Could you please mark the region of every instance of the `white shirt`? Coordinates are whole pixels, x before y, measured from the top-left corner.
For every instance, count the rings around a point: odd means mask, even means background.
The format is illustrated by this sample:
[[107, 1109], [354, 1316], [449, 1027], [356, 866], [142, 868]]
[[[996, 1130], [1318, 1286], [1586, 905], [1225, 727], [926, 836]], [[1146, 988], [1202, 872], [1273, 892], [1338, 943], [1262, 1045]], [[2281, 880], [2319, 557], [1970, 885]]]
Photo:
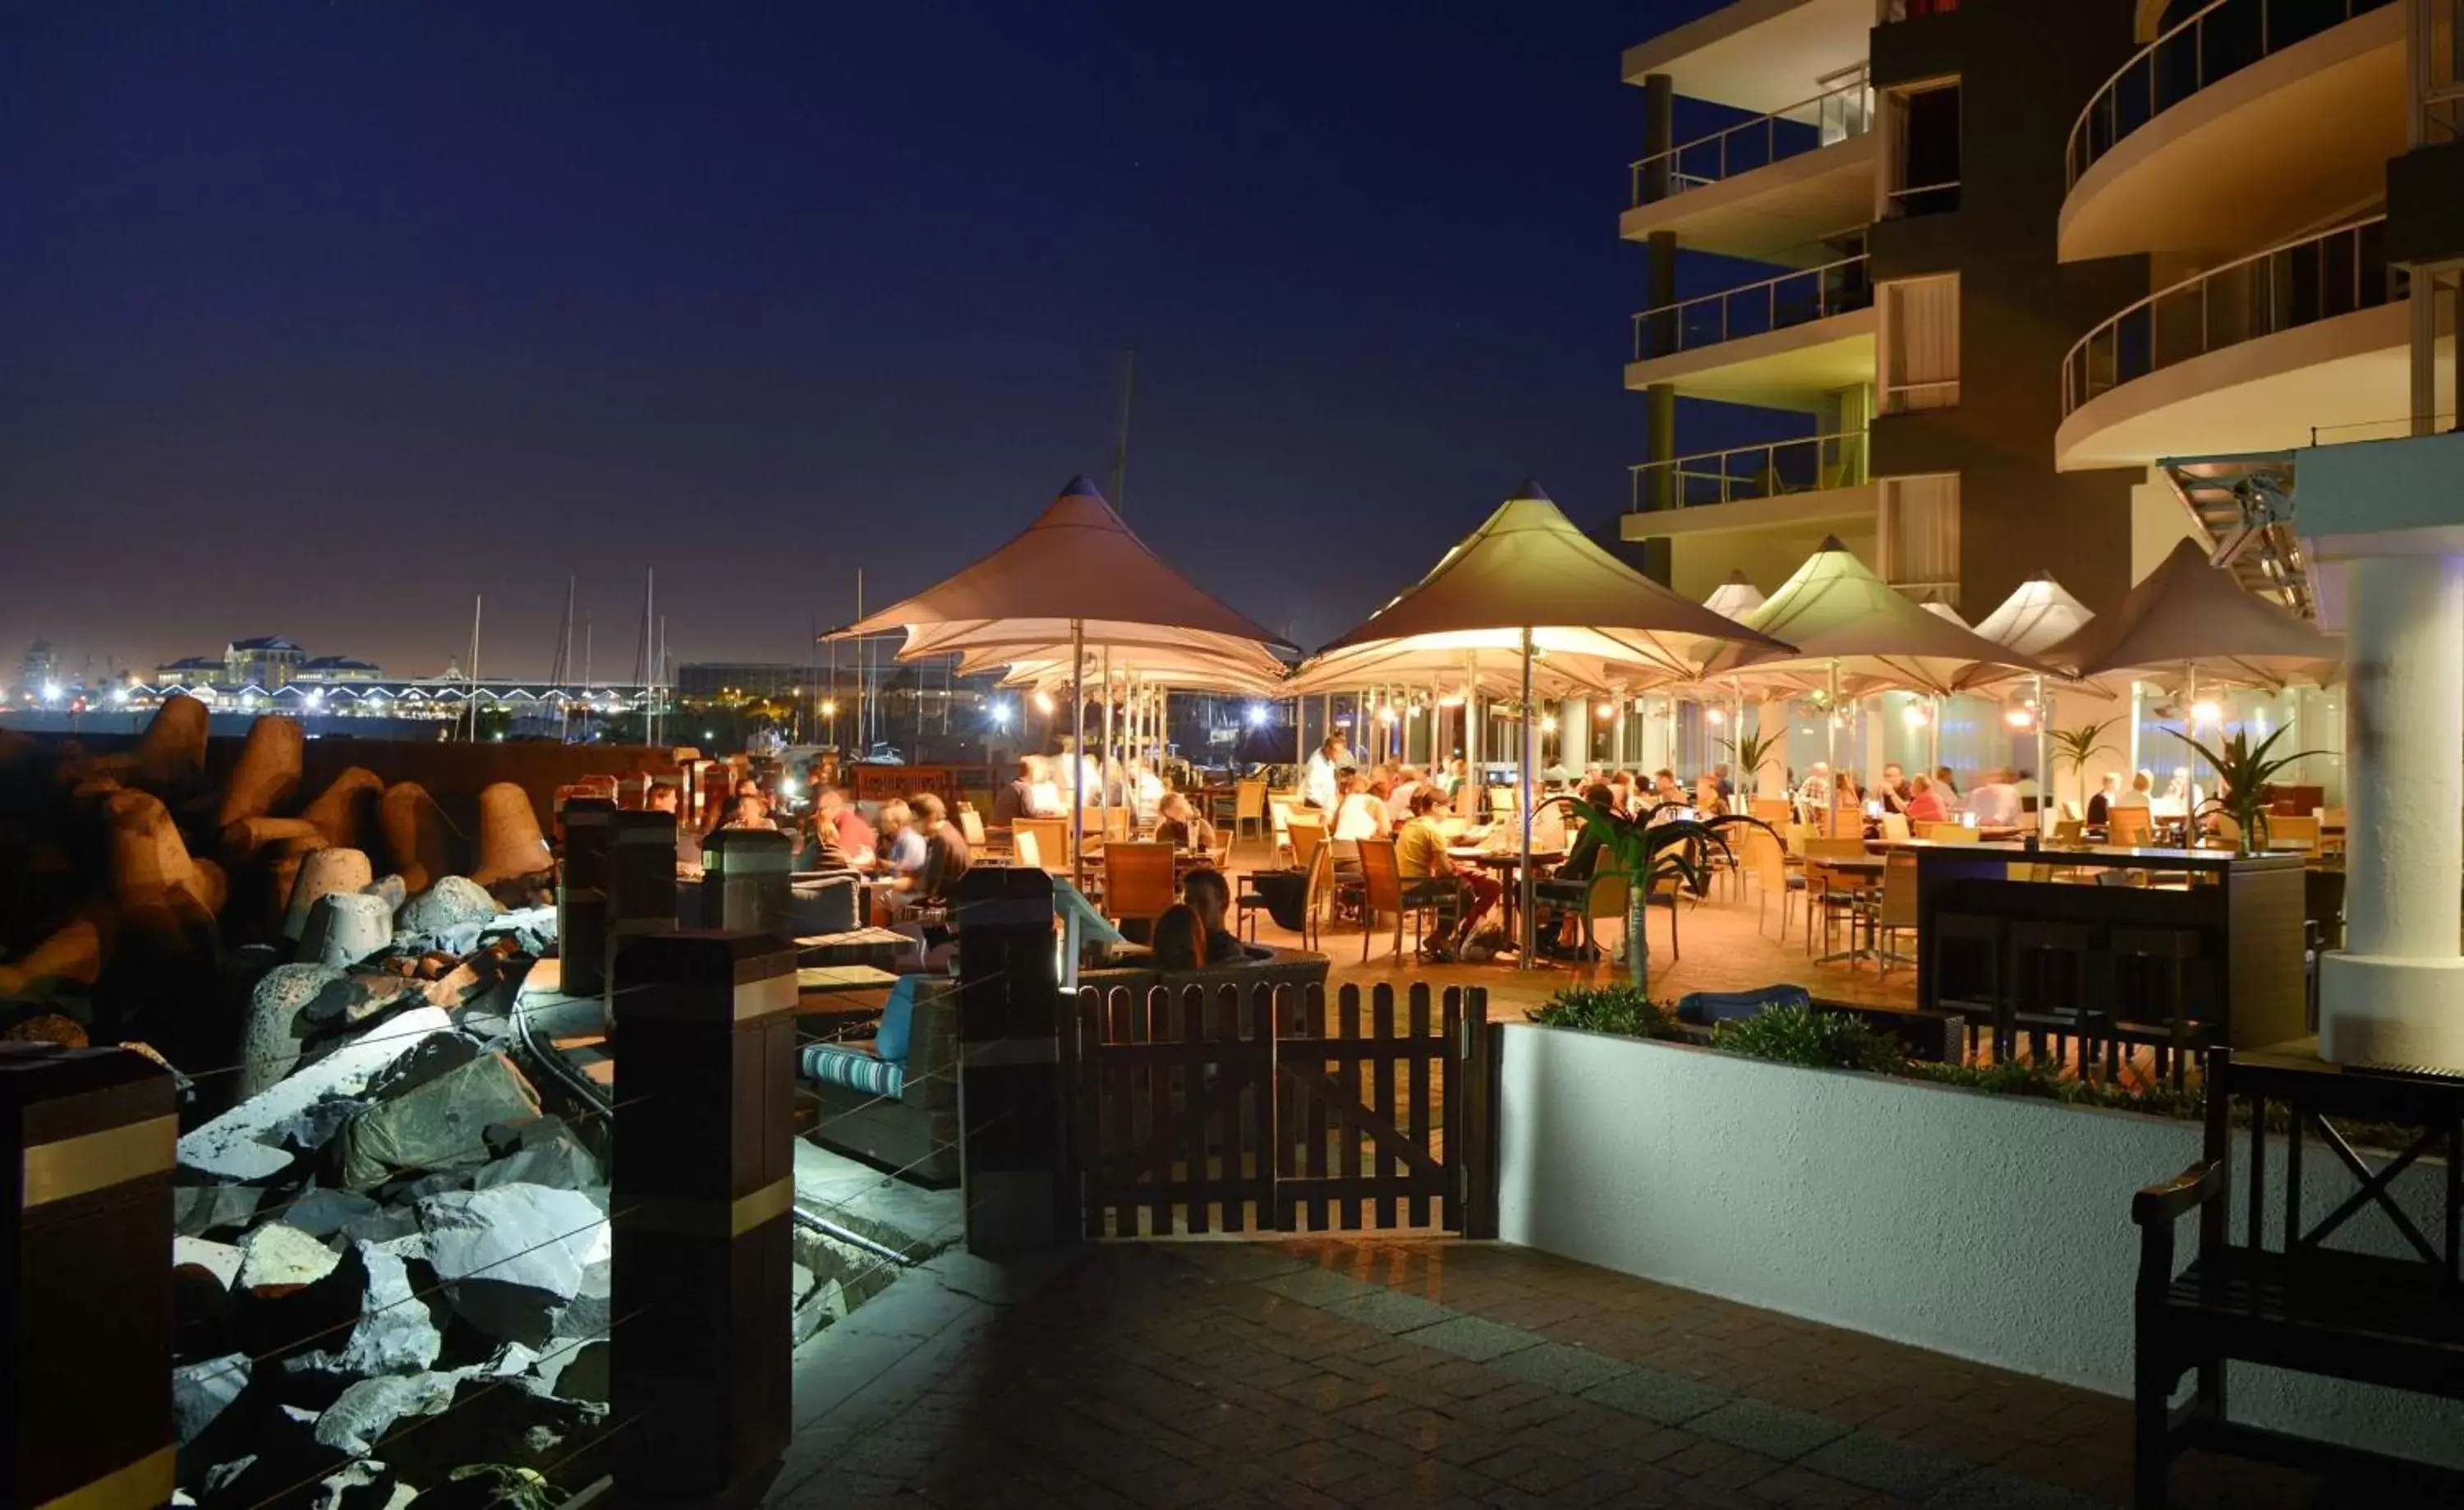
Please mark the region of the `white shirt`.
[[1324, 811], [1332, 812], [1337, 803], [1335, 769], [1331, 762], [1321, 752], [1311, 756], [1304, 770], [1301, 792], [1304, 801]]
[[1370, 792], [1354, 792], [1343, 798], [1331, 829], [1330, 836], [1336, 840], [1353, 840], [1382, 836], [1391, 829], [1383, 805]]
[[1990, 783], [1980, 786], [1968, 795], [1967, 806], [1980, 827], [2010, 827], [2021, 824], [2023, 811], [2020, 792], [2016, 787], [2006, 783]]
[[2149, 792], [2133, 788], [2121, 790], [2109, 798], [2108, 809], [2148, 809], [2151, 805]]
[[1409, 803], [1411, 796], [1423, 785], [1416, 780], [1396, 785], [1392, 789], [1386, 803], [1390, 823], [1398, 826], [1408, 819], [1410, 811]]
[[1068, 815], [1068, 806], [1062, 794], [1058, 783], [1050, 781], [1031, 783], [1028, 791], [1028, 805], [1031, 816], [1044, 817], [1060, 817]]

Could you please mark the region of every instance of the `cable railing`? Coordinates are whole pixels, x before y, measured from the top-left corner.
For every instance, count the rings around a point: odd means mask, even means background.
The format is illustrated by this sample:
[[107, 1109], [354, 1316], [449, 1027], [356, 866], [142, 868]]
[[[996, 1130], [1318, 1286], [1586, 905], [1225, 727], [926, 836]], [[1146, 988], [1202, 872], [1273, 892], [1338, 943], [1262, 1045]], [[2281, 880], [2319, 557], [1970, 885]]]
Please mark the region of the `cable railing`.
[[2067, 149], [2068, 185], [2075, 186], [2083, 174], [2114, 146], [2165, 111], [2245, 67], [2360, 15], [2390, 4], [2393, 0], [2215, 0], [2167, 30], [2121, 67], [2090, 100], [2074, 124]]
[[2072, 347], [2062, 364], [2063, 411], [2066, 416], [2101, 394], [2141, 377], [2225, 347], [2398, 300], [2408, 294], [2407, 271], [2387, 261], [2386, 217], [2382, 214], [2247, 256], [2149, 295], [2092, 329]]
[[2411, 50], [2421, 71], [2419, 137], [2424, 145], [2434, 145], [2464, 138], [2464, 0], [2431, 0], [2415, 11]]
[[1772, 441], [1639, 464], [1630, 468], [1631, 511], [1641, 512], [1732, 502], [1859, 486], [1868, 481], [1866, 432], [1857, 431]]
[[1639, 362], [1692, 350], [1745, 337], [1781, 330], [1872, 306], [1875, 298], [1866, 254], [1640, 312], [1633, 317], [1635, 360]]
[[1631, 165], [1631, 204], [1637, 207], [1659, 201], [1864, 134], [1873, 127], [1876, 101], [1872, 86], [1860, 79], [1762, 117], [1755, 118], [1647, 157]]

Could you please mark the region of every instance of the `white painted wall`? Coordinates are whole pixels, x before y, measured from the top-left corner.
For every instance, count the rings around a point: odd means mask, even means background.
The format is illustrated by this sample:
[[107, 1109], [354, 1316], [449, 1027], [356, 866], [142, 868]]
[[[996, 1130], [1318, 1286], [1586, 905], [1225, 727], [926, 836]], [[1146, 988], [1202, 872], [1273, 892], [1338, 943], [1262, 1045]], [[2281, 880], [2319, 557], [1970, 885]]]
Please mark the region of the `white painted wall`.
[[[1504, 1031], [1500, 1233], [1505, 1240], [1773, 1310], [2120, 1396], [2130, 1390], [2138, 1233], [2127, 1213], [2134, 1190], [2175, 1174], [2200, 1155], [2201, 1130], [2192, 1124], [1844, 1073], [1807, 1071], [1683, 1046], [1513, 1024]], [[2231, 1382], [2233, 1417], [2464, 1468], [2464, 1405], [2234, 1365]], [[2431, 1232], [2440, 1170], [2425, 1161], [2397, 1183], [2409, 1211]], [[2314, 1222], [2351, 1189], [2311, 1148], [2303, 1201]], [[2399, 1243], [2380, 1212], [2359, 1216], [2338, 1242]], [[2186, 1220], [2176, 1237], [2187, 1258], [2195, 1226]]]

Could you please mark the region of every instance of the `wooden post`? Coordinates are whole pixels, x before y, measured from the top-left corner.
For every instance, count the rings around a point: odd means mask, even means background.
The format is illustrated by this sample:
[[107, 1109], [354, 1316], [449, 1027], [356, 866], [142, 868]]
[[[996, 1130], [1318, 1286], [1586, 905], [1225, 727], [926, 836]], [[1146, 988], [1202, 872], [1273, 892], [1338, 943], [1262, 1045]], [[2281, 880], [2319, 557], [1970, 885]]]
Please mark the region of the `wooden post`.
[[1459, 1035], [1451, 1047], [1458, 1059], [1447, 1071], [1451, 1117], [1446, 1126], [1448, 1162], [1454, 1166], [1460, 1198], [1461, 1232], [1465, 1238], [1495, 1239], [1498, 1230], [1498, 1117], [1503, 1025], [1490, 1024], [1485, 988], [1449, 988], [1447, 1017]]
[[792, 939], [791, 901], [792, 840], [782, 832], [725, 828], [709, 836], [703, 844], [704, 877], [700, 889], [700, 923], [703, 928], [771, 934]]
[[792, 1428], [790, 1390], [796, 957], [791, 944], [774, 937], [700, 931], [630, 937], [619, 947], [616, 974], [627, 984], [620, 1095], [626, 1134], [612, 1168], [611, 1386], [616, 1481], [627, 1505], [751, 1506], [776, 1475]]
[[[676, 927], [676, 819], [672, 813], [621, 811], [610, 815], [610, 865], [606, 890], [604, 958], [613, 963], [627, 938], [669, 932]], [[616, 1018], [615, 996], [623, 983], [612, 965], [603, 972], [611, 1027]]]
[[1062, 1017], [1051, 878], [1041, 869], [979, 867], [961, 878], [953, 917], [958, 940], [961, 1160], [967, 1245], [972, 1254], [994, 1256], [1040, 1251], [1068, 1240], [1076, 1225], [1064, 1134], [1060, 1045]]
[[173, 1348], [171, 1175], [178, 1129], [174, 1078], [143, 1055], [121, 1050], [12, 1046], [0, 1052], [0, 1172], [16, 1216], [0, 1253], [0, 1303], [6, 1304], [7, 1366], [0, 1369], [0, 1420], [7, 1422], [8, 1454], [0, 1465], [0, 1503], [30, 1506], [139, 1507], [166, 1503], [174, 1486], [176, 1440], [170, 1388]]
[[565, 802], [560, 811], [564, 845], [558, 889], [558, 936], [561, 968], [561, 989], [570, 996], [602, 994], [605, 987], [607, 892], [612, 868], [613, 816], [618, 810], [612, 800], [581, 796]]

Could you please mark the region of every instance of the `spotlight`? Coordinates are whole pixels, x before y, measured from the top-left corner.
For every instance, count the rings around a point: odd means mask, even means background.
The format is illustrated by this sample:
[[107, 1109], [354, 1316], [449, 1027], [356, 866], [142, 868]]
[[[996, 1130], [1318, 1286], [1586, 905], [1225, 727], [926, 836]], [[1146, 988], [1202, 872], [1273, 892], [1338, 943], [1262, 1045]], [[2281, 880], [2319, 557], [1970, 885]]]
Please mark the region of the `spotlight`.
[[1553, 715], [1544, 715], [1541, 722], [1541, 726], [1544, 733], [1555, 733], [1558, 726], [1558, 719]]
[[1270, 711], [1266, 704], [1261, 701], [1253, 701], [1247, 705], [1244, 716], [1246, 724], [1253, 729], [1265, 726], [1270, 716]]
[[2218, 703], [2210, 699], [2202, 699], [2194, 703], [2190, 711], [2192, 722], [2197, 725], [2209, 725], [2220, 723], [2222, 711]]
[[2004, 717], [2007, 725], [2017, 730], [2026, 730], [2034, 727], [2035, 721], [2035, 709], [2024, 704], [2014, 704], [2005, 708]]
[[1394, 708], [1390, 705], [1379, 706], [1377, 713], [1377, 721], [1382, 724], [1390, 725], [1396, 722], [1396, 714]]
[[1596, 709], [1596, 716], [1599, 721], [1605, 722], [1613, 720], [1616, 712], [1614, 704], [1603, 703]]
[[1727, 720], [1726, 710], [1715, 706], [1705, 710], [1705, 721], [1712, 727], [1722, 727]]

